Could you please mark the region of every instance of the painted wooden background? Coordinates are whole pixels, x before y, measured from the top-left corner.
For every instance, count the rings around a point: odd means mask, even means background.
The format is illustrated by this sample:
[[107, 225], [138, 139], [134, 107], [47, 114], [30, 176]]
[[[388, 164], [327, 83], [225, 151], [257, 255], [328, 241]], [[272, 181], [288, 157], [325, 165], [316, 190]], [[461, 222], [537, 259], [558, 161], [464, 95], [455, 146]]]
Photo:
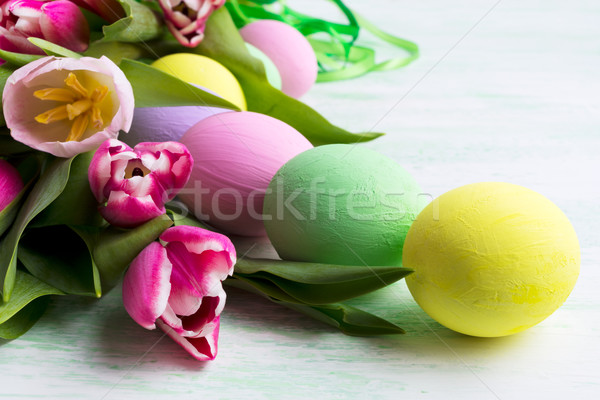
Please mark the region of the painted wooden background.
[[[395, 159], [413, 174], [425, 190], [436, 196], [465, 183], [494, 180], [521, 184], [546, 195], [564, 211], [575, 226], [582, 248], [582, 270], [577, 286], [563, 307], [543, 323], [521, 334], [499, 339], [479, 339], [456, 334], [434, 322], [414, 303], [403, 282], [354, 302], [405, 327], [405, 336], [376, 338], [348, 337], [309, 318], [240, 291], [231, 290], [222, 319], [219, 356], [213, 363], [199, 364], [159, 332], [147, 332], [135, 324], [122, 308], [119, 289], [100, 300], [58, 298], [37, 326], [19, 340], [0, 343], [0, 398], [128, 399], [181, 398], [198, 399], [372, 399], [376, 398], [433, 399], [591, 399], [600, 394], [600, 2], [596, 0], [477, 0], [369, 1], [347, 0], [348, 4], [384, 29], [419, 43], [423, 57], [405, 70], [372, 74], [356, 80], [318, 85], [303, 99], [336, 123], [350, 129], [386, 131], [389, 135], [366, 145]], [[325, 0], [291, 1], [314, 14], [326, 15], [330, 8]], [[397, 54], [393, 48], [378, 44], [382, 56]], [[370, 36], [364, 36], [365, 43], [377, 44]]]

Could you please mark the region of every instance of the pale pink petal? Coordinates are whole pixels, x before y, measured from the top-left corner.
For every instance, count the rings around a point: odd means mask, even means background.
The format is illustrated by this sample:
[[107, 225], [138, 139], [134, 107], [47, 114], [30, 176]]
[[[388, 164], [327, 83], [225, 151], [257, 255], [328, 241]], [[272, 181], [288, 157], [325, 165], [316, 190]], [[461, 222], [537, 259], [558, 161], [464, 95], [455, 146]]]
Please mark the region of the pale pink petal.
[[[99, 59], [84, 57], [80, 59], [46, 57], [28, 64], [14, 72], [8, 79], [3, 92], [3, 99], [4, 114], [7, 125], [11, 130], [13, 138], [33, 148], [47, 152], [60, 157], [71, 157], [77, 154], [98, 148], [107, 139], [116, 138], [120, 130], [128, 130], [131, 125], [134, 107], [133, 91], [123, 72], [111, 61], [104, 56]], [[61, 87], [68, 73], [75, 70], [93, 74], [93, 78], [100, 83], [109, 87], [111, 101], [113, 105], [113, 117], [108, 126], [98, 132], [91, 134], [80, 141], [71, 141], [65, 142], [56, 137], [57, 133], [46, 125], [35, 123], [34, 116], [47, 110], [47, 104], [41, 101], [34, 102], [33, 92], [38, 89], [49, 87]], [[63, 129], [65, 139], [67, 131]]]
[[88, 48], [89, 38], [89, 27], [87, 21], [79, 8], [73, 2], [66, 0], [56, 0], [51, 2], [43, 4], [41, 8], [42, 14], [39, 20], [43, 38], [51, 42], [62, 46], [76, 52], [83, 52]]
[[0, 211], [2, 211], [19, 193], [23, 188], [23, 182], [21, 177], [16, 168], [6, 161], [0, 158]]
[[219, 322], [217, 316], [217, 321], [215, 324], [215, 328], [208, 336], [197, 338], [187, 338], [179, 336], [176, 332], [163, 322], [161, 320], [157, 320], [157, 325], [171, 337], [174, 341], [180, 345], [191, 355], [196, 359], [200, 361], [205, 361], [214, 360], [217, 355], [218, 347]]
[[166, 213], [164, 206], [157, 206], [150, 195], [143, 197], [134, 197], [122, 191], [112, 191], [108, 199], [106, 206], [101, 206], [99, 210], [102, 216], [111, 224], [119, 227], [130, 228], [140, 225], [154, 218]]
[[166, 255], [166, 251], [158, 242], [154, 242], [149, 245], [134, 259], [125, 275], [123, 283], [123, 303], [128, 313], [138, 324], [147, 329], [155, 329], [155, 322], [166, 309], [171, 286], [169, 282], [172, 267]]

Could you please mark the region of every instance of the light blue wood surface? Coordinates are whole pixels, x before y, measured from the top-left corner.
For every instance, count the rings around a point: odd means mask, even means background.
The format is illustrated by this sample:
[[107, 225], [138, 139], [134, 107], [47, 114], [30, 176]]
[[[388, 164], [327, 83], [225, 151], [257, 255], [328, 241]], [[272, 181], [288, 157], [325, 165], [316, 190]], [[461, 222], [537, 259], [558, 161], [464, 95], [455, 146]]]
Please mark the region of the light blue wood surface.
[[[563, 210], [575, 226], [582, 248], [581, 276], [573, 292], [561, 309], [541, 324], [525, 332], [507, 338], [481, 339], [456, 334], [434, 322], [414, 303], [403, 282], [353, 302], [394, 321], [408, 330], [405, 336], [374, 338], [348, 337], [316, 321], [243, 292], [231, 289], [222, 320], [219, 355], [213, 363], [197, 363], [160, 332], [149, 332], [136, 325], [123, 310], [119, 288], [100, 300], [57, 298], [41, 321], [21, 339], [0, 343], [0, 398], [142, 399], [159, 398], [222, 399], [347, 399], [399, 398], [410, 399], [592, 399], [600, 394], [600, 161], [600, 2], [545, 0], [366, 1], [348, 0], [348, 4], [385, 30], [419, 43], [423, 57], [405, 70], [371, 74], [356, 80], [318, 85], [303, 99], [337, 124], [355, 131], [385, 131], [387, 136], [366, 145], [395, 159], [413, 174], [425, 190], [434, 197], [463, 184], [494, 180], [521, 184], [545, 195]], [[317, 15], [330, 9], [325, 0], [292, 2]], [[377, 44], [381, 55], [394, 55], [395, 49]], [[378, 43], [366, 35], [365, 43]]]

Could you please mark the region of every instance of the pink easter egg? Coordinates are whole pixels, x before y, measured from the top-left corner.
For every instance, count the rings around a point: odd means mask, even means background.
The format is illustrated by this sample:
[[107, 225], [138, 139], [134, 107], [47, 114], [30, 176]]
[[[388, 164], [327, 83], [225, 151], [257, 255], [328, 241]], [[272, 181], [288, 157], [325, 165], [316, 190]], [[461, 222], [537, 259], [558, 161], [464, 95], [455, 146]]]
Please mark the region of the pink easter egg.
[[243, 39], [260, 50], [270, 58], [280, 72], [282, 84], [282, 92], [297, 99], [307, 92], [316, 81], [318, 69], [316, 56], [308, 40], [296, 29], [282, 22], [274, 20], [261, 20], [250, 23], [239, 30]]
[[189, 150], [194, 160], [194, 166], [188, 183], [178, 196], [181, 200], [197, 218], [227, 233], [249, 236], [264, 236], [265, 232], [262, 217], [262, 211], [265, 192], [271, 180], [280, 167], [296, 155], [313, 147], [307, 139], [295, 129], [283, 122], [265, 115], [251, 112], [230, 112], [209, 117], [192, 126], [180, 140]]

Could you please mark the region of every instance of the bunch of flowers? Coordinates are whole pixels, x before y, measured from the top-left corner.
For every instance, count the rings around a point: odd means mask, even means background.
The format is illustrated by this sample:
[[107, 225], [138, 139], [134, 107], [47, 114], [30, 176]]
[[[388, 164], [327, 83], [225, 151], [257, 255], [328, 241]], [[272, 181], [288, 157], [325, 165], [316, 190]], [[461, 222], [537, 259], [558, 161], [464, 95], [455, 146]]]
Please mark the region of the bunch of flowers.
[[[161, 328], [195, 358], [208, 361], [216, 356], [220, 317], [225, 305], [224, 283], [250, 290], [278, 303], [327, 322], [349, 334], [382, 334], [403, 332], [397, 325], [347, 305], [343, 301], [400, 280], [411, 271], [398, 266], [330, 268], [326, 265], [280, 260], [260, 260], [237, 256], [229, 232], [219, 232], [180, 207], [175, 198], [183, 189], [189, 193], [195, 150], [175, 140], [132, 141], [134, 124], [138, 135], [156, 128], [138, 117], [151, 108], [166, 125], [178, 125], [179, 110], [200, 120], [201, 111], [242, 112], [226, 95], [157, 69], [153, 61], [170, 54], [189, 53], [210, 58], [231, 72], [240, 85], [249, 111], [281, 120], [306, 138], [303, 148], [332, 143], [354, 143], [378, 138], [379, 133], [351, 133], [329, 123], [313, 109], [269, 84], [263, 63], [250, 54], [238, 29], [264, 17], [289, 24], [306, 34], [333, 31], [342, 42], [327, 48], [323, 42], [309, 39], [322, 68], [318, 79], [323, 81], [357, 76], [372, 69], [387, 69], [407, 64], [416, 57], [416, 47], [408, 42], [396, 43], [410, 52], [409, 58], [383, 66], [375, 64], [372, 51], [354, 45], [359, 27], [356, 16], [340, 1], [335, 1], [349, 18], [349, 25], [323, 23], [282, 6], [278, 12], [268, 6], [276, 1], [172, 0], [0, 0], [0, 83], [3, 88], [0, 145], [0, 337], [14, 339], [28, 330], [43, 314], [50, 295], [102, 296], [122, 281], [124, 309], [145, 329]], [[386, 274], [385, 284], [377, 275]]]

